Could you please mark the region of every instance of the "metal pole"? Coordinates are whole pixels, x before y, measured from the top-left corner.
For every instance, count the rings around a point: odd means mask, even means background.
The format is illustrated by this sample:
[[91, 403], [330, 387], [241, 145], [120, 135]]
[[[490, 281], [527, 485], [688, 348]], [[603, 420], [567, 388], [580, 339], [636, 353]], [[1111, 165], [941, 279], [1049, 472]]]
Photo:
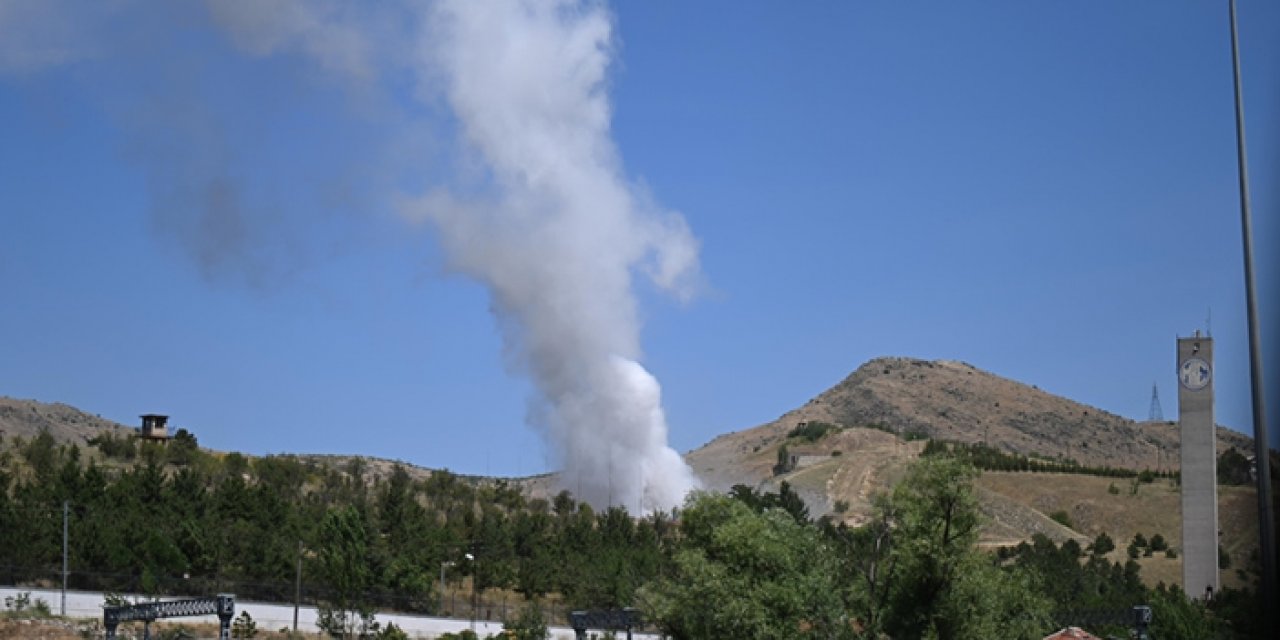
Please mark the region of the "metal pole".
[[1274, 526], [1271, 496], [1268, 436], [1265, 414], [1263, 376], [1252, 250], [1252, 229], [1248, 186], [1247, 163], [1236, 10], [1235, 0], [1229, 1], [1234, 88], [1238, 170], [1242, 228], [1243, 252], [1250, 351], [1251, 382], [1260, 542], [1263, 574], [1262, 587], [1264, 615], [1273, 621], [1275, 616], [1273, 606], [1276, 601], [1276, 576]]
[[471, 625], [471, 631], [475, 633], [478, 603], [477, 583], [479, 577], [478, 568], [478, 560], [476, 556], [468, 552], [465, 557], [472, 563], [472, 582]]
[[298, 551], [296, 561], [295, 592], [293, 618], [293, 631], [297, 633], [301, 590], [303, 544], [301, 539], [298, 543]]
[[445, 609], [445, 592], [446, 588], [445, 581], [445, 568], [454, 564], [452, 561], [443, 561], [440, 566], [440, 592], [439, 601], [440, 603], [437, 615], [443, 617]]
[[69, 502], [64, 499], [63, 506], [63, 520], [62, 571], [61, 616], [66, 617], [66, 596], [68, 573], [68, 530], [69, 508]]

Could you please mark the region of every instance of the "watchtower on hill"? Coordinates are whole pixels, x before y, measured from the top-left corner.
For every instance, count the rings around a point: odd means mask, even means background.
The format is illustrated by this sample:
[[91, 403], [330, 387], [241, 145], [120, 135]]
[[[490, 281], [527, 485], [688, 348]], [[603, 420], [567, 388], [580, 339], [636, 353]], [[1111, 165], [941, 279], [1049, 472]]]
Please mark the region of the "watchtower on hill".
[[167, 422], [168, 416], [153, 414], [145, 414], [141, 416], [142, 420], [142, 425], [139, 432], [139, 436], [144, 439], [164, 442], [168, 440], [170, 436], [167, 430]]

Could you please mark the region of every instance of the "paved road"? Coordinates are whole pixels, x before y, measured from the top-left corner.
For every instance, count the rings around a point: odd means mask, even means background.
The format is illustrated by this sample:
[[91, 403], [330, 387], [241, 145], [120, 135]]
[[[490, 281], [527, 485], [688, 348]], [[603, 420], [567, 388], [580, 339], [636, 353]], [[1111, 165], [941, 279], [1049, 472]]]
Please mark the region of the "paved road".
[[[393, 622], [413, 638], [432, 639], [449, 632], [457, 633], [472, 626], [468, 620], [463, 620], [402, 614], [378, 613], [375, 620], [384, 623]], [[283, 627], [292, 627], [294, 610], [292, 605], [236, 601], [236, 615], [247, 610], [260, 630], [277, 630]], [[66, 595], [66, 613], [69, 618], [101, 618], [104, 597], [101, 592], [68, 591]], [[7, 598], [22, 593], [30, 593], [32, 600], [43, 599], [55, 614], [59, 613], [61, 605], [61, 592], [57, 590], [0, 587], [0, 604]], [[318, 633], [316, 625], [317, 613], [314, 607], [299, 607], [298, 612], [299, 630]], [[492, 621], [477, 621], [475, 629], [480, 638], [500, 632], [503, 624]], [[574, 635], [571, 629], [563, 627], [551, 627], [551, 637], [557, 640], [573, 640]], [[173, 621], [204, 622], [218, 623], [217, 616], [211, 616], [178, 618]], [[659, 640], [657, 635], [636, 633], [634, 637], [639, 640]], [[162, 599], [178, 599], [190, 596], [174, 596]]]

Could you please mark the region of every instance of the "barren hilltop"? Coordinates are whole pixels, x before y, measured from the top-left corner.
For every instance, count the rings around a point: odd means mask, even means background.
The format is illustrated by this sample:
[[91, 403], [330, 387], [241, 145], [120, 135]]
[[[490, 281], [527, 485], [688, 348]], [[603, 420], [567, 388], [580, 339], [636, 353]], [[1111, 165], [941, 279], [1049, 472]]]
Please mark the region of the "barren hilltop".
[[[928, 438], [965, 443], [980, 443], [1025, 456], [1075, 461], [1083, 465], [1156, 470], [1177, 468], [1178, 434], [1175, 422], [1137, 422], [982, 370], [962, 362], [943, 360], [932, 361], [886, 356], [867, 362], [838, 384], [770, 423], [720, 436], [687, 456], [697, 468], [717, 467], [723, 472], [730, 460], [780, 444], [797, 425], [810, 422], [877, 429], [907, 440]], [[1236, 431], [1218, 427], [1219, 448], [1249, 449], [1252, 440]]]

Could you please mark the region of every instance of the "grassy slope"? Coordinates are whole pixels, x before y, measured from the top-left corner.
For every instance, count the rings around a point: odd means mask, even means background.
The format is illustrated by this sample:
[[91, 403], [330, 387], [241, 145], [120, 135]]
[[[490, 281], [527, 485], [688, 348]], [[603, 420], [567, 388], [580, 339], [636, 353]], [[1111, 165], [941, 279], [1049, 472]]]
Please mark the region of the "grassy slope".
[[[1071, 519], [1073, 529], [1091, 539], [1104, 531], [1115, 540], [1117, 548], [1111, 555], [1112, 560], [1126, 560], [1125, 549], [1136, 533], [1141, 533], [1148, 539], [1158, 532], [1175, 548], [1181, 548], [1180, 495], [1172, 481], [1162, 479], [1150, 485], [1140, 485], [1134, 494], [1129, 481], [1083, 475], [986, 472], [978, 479], [979, 488], [1044, 514], [1065, 511]], [[1256, 493], [1251, 487], [1219, 486], [1219, 521], [1223, 545], [1231, 555], [1232, 567], [1221, 574], [1224, 586], [1242, 586], [1235, 569], [1245, 565], [1250, 550], [1257, 547]], [[1168, 584], [1181, 583], [1181, 559], [1166, 559], [1162, 553], [1150, 558], [1140, 558], [1144, 580], [1153, 585], [1161, 581]], [[1114, 483], [1120, 494], [1111, 494], [1108, 489]]]

